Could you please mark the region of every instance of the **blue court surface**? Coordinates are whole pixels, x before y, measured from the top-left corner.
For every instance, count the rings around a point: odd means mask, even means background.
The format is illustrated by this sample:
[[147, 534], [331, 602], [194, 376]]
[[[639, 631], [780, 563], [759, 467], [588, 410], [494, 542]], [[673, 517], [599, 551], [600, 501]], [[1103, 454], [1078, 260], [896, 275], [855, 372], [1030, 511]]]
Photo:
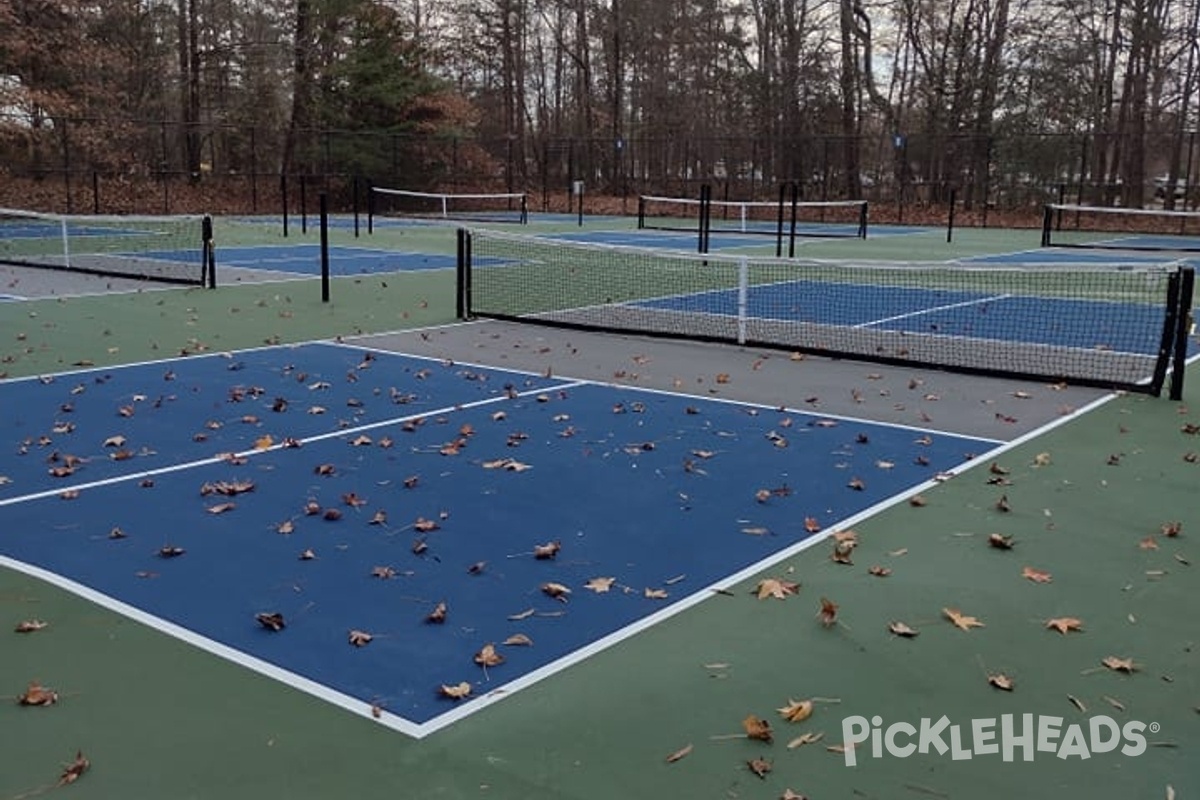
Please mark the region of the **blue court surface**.
[[[747, 317], [912, 333], [1045, 345], [1086, 350], [1102, 349], [1124, 353], [1158, 354], [1165, 309], [1161, 306], [1104, 301], [1008, 294], [802, 280], [748, 287], [745, 310]], [[739, 294], [735, 288], [650, 299], [635, 304], [647, 308], [735, 317], [739, 314]], [[1195, 351], [1194, 340], [1188, 344]]]
[[[850, 522], [996, 446], [996, 442], [790, 410], [599, 385], [319, 344], [203, 357], [0, 383], [0, 400], [7, 409], [0, 453], [0, 558], [236, 662], [362, 714], [374, 707], [383, 724], [419, 736], [711, 595], [711, 590], [796, 550], [815, 532]], [[471, 696], [452, 700], [439, 687], [466, 683]], [[257, 620], [259, 615], [282, 614], [279, 631]]]
[[[362, 247], [330, 245], [328, 249], [330, 273], [335, 276], [347, 276], [402, 271], [410, 271], [455, 268], [457, 261], [456, 255], [394, 251]], [[216, 253], [218, 271], [223, 267], [234, 267], [313, 276], [321, 274], [321, 257], [319, 245], [315, 244], [218, 247]]]
[[[61, 223], [54, 221], [23, 221], [19, 222], [5, 221], [0, 223], [0, 240], [9, 239], [53, 239], [62, 237], [63, 231]], [[116, 226], [88, 225], [68, 223], [67, 230], [70, 237], [104, 237], [146, 235], [154, 235], [155, 231], [124, 228]]]
[[1176, 263], [1180, 259], [1164, 254], [1121, 254], [1100, 250], [1088, 250], [1068, 248], [1040, 248], [1009, 253], [963, 258], [960, 263], [971, 264], [991, 264], [1021, 266], [1052, 265], [1090, 265], [1119, 267], [1123, 265], [1141, 267]]

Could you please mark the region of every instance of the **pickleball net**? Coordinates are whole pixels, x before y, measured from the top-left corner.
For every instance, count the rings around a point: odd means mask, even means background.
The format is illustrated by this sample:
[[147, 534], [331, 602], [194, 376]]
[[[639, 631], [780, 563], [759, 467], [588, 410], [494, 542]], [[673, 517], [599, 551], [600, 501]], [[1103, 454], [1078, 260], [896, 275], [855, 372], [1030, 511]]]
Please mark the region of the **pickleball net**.
[[997, 266], [993, 264], [841, 262], [704, 255], [642, 248], [606, 246], [463, 228], [459, 234], [459, 312], [464, 318], [487, 317], [603, 331], [668, 336], [788, 349], [838, 357], [1097, 386], [1159, 394], [1170, 369], [1173, 395], [1182, 385], [1194, 277], [1192, 268], [1178, 264]]
[[791, 201], [781, 192], [779, 199], [772, 201], [738, 201], [643, 195], [638, 198], [638, 228], [652, 230], [699, 230], [702, 226], [708, 232], [789, 237], [793, 231], [799, 237], [844, 238], [865, 238], [867, 234], [868, 202], [861, 200], [810, 201]]
[[20, 266], [188, 285], [213, 285], [211, 219], [202, 215], [139, 216], [65, 215], [17, 209], [0, 209], [0, 263]]
[[1172, 251], [1182, 253], [1200, 252], [1200, 212], [1195, 211], [1056, 204], [1049, 204], [1044, 207], [1042, 245], [1048, 247], [1068, 247], [1107, 250], [1146, 251]]
[[528, 201], [526, 193], [439, 193], [373, 186], [370, 191], [368, 212], [372, 222], [376, 219], [393, 219], [427, 223], [456, 224], [467, 222], [523, 224], [528, 223]]

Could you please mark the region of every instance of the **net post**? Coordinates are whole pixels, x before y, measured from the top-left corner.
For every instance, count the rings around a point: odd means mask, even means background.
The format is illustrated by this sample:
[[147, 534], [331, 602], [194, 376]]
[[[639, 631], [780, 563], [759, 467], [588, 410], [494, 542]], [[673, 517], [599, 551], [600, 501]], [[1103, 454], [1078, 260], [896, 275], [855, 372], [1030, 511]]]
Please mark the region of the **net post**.
[[467, 320], [466, 277], [469, 270], [469, 265], [467, 261], [467, 229], [459, 227], [456, 232], [456, 317], [460, 320]]
[[280, 178], [281, 207], [282, 213], [283, 233], [283, 237], [287, 239], [288, 233], [288, 196], [287, 177], [286, 173], [281, 173]]
[[330, 274], [327, 221], [327, 196], [325, 192], [319, 193], [320, 234], [321, 290], [323, 303], [328, 303], [330, 299]]
[[946, 242], [951, 244], [953, 237], [954, 223], [955, 219], [956, 199], [956, 189], [951, 188], [949, 196], [949, 205], [947, 225]]
[[1044, 206], [1042, 226], [1041, 241], [1041, 247], [1049, 247], [1051, 242], [1051, 233], [1053, 222], [1054, 211], [1052, 206], [1048, 204]]
[[367, 180], [367, 229], [368, 235], [373, 235], [373, 220], [375, 212], [375, 195], [373, 181]]
[[737, 345], [745, 345], [747, 338], [748, 304], [748, 291], [749, 281], [748, 276], [749, 268], [747, 258], [741, 257], [738, 261], [738, 288], [737, 311]]
[[782, 253], [782, 242], [785, 216], [784, 211], [787, 184], [782, 182], [779, 187], [776, 211], [776, 236], [777, 244], [776, 253], [779, 257]]
[[306, 191], [307, 183], [305, 173], [299, 174], [300, 194], [300, 206], [301, 228], [301, 233], [307, 235], [307, 214]]
[[796, 234], [798, 221], [798, 209], [800, 198], [800, 185], [798, 181], [792, 181], [791, 186], [791, 220], [789, 234], [789, 238], [788, 257], [792, 259], [795, 255]]
[[645, 229], [646, 211], [646, 199], [644, 195], [639, 195], [638, 201], [637, 222], [637, 229], [641, 230]]
[[216, 289], [215, 260], [215, 248], [212, 217], [206, 214], [202, 220], [202, 260], [201, 283], [210, 289]]
[[526, 193], [522, 193], [520, 197], [520, 224], [528, 224], [529, 217], [528, 206], [528, 197]]
[[352, 202], [354, 233], [354, 237], [358, 239], [360, 234], [359, 225], [359, 179], [356, 174], [352, 179]]
[[709, 245], [708, 237], [711, 223], [711, 185], [706, 183], [701, 185], [700, 198], [698, 210], [698, 252], [702, 254], [708, 253]]
[[93, 169], [92, 174], [93, 213], [98, 215], [100, 212], [99, 175], [97, 170]]
[[1180, 282], [1178, 308], [1176, 314], [1176, 330], [1174, 338], [1174, 355], [1169, 390], [1170, 400], [1178, 401], [1182, 399], [1187, 360], [1188, 340], [1193, 333], [1195, 322], [1193, 314], [1192, 300], [1195, 287], [1195, 268], [1188, 266], [1179, 270]]

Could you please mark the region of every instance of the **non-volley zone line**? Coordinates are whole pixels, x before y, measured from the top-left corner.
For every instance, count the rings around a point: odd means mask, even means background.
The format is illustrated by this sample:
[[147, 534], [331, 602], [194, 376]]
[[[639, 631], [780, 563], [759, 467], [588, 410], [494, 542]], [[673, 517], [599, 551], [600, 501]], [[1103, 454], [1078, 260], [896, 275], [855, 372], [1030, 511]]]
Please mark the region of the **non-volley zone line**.
[[[0, 547], [12, 566], [56, 577], [57, 583], [191, 642], [409, 735], [423, 736], [692, 606], [720, 587], [805, 546], [814, 518], [827, 531], [879, 509], [995, 450], [993, 441], [706, 398], [559, 380], [524, 389], [508, 403], [438, 404], [411, 431], [346, 428], [305, 439], [304, 447], [246, 450], [244, 463], [224, 459], [160, 474], [150, 489], [131, 479], [94, 487], [68, 503], [46, 496], [0, 507], [8, 531]], [[197, 487], [241, 485], [242, 494], [205, 496]], [[272, 631], [255, 620], [255, 613], [278, 613], [285, 626]], [[845, 488], [847, 470], [864, 480], [860, 490]], [[348, 347], [341, 352], [351, 362], [364, 356]], [[447, 615], [444, 627], [427, 619], [436, 613]], [[362, 371], [384, 370], [385, 359]]]

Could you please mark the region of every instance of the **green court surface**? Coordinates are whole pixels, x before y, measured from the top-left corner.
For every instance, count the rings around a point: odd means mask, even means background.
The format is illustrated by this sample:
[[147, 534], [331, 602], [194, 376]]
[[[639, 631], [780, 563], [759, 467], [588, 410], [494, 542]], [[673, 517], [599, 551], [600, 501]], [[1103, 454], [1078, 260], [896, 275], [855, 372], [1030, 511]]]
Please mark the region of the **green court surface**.
[[[822, 541], [672, 617], [418, 740], [223, 660], [15, 570], [0, 569], [0, 691], [15, 701], [0, 705], [0, 800], [45, 794], [89, 798], [460, 798], [610, 800], [614, 798], [812, 798], [1190, 798], [1200, 794], [1200, 637], [1194, 614], [1199, 596], [1200, 372], [1192, 365], [1182, 402], [1133, 395], [1101, 396], [1086, 408], [1066, 408], [1036, 435], [1016, 437], [994, 460], [976, 462], [853, 525], [859, 541], [849, 565], [833, 561], [831, 541]], [[0, 303], [0, 375], [13, 378], [201, 353], [423, 328], [454, 324], [453, 274], [446, 270], [337, 278], [327, 304], [315, 279], [197, 289], [86, 292]], [[971, 721], [1006, 716], [1060, 717], [1059, 745], [1074, 724], [1090, 743], [1090, 720], [1100, 715], [1146, 726], [1141, 753], [1037, 751], [1031, 761], [981, 753], [965, 758], [931, 752], [900, 757], [859, 744], [854, 767], [841, 751], [844, 718], [881, 716], [883, 726], [949, 717], [971, 748]], [[933, 260], [1034, 248], [1037, 232], [961, 230], [948, 245], [943, 230], [897, 239], [806, 243], [801, 256]], [[397, 248], [453, 252], [451, 231], [409, 230], [375, 234]], [[278, 243], [278, 231], [218, 222], [222, 243]], [[53, 707], [22, 707], [14, 699], [34, 680], [61, 693]], [[770, 576], [799, 585], [786, 599], [759, 599], [754, 588]], [[684, 391], [720, 370], [726, 355], [714, 354], [712, 364], [678, 376]], [[751, 714], [771, 722], [772, 742], [746, 738], [742, 722]], [[91, 766], [72, 786], [54, 787], [78, 750]], [[791, 723], [777, 709], [814, 699], [811, 717]], [[984, 625], [961, 631], [946, 619], [945, 608], [975, 617]], [[1032, 384], [1021, 391], [1053, 404], [1055, 387]], [[823, 597], [839, 606], [833, 625], [818, 619]], [[1058, 633], [1047, 620], [1078, 618], [1081, 630]], [[12, 631], [27, 618], [50, 623], [35, 634]], [[804, 397], [812, 379], [797, 367], [794, 397]], [[1132, 673], [1103, 666], [1108, 657], [1132, 660]], [[896, 621], [920, 631], [913, 639], [888, 632]], [[623, 343], [620, 359], [601, 370], [632, 369]], [[993, 534], [1013, 538], [1011, 550], [988, 545]], [[997, 674], [1013, 679], [1011, 692], [988, 683]], [[497, 358], [483, 351], [456, 354], [462, 360]], [[991, 407], [975, 401], [969, 412], [992, 416]], [[570, 360], [555, 363], [555, 374], [570, 374]], [[588, 220], [597, 231], [615, 225], [612, 220]]]

